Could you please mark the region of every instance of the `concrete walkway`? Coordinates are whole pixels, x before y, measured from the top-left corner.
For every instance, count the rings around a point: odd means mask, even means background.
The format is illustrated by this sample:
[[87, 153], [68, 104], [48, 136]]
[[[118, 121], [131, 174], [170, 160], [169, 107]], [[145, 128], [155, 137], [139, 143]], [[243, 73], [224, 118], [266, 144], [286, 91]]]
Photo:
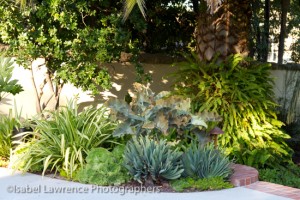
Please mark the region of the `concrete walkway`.
[[[12, 175], [11, 170], [4, 168], [0, 168], [0, 200], [64, 200], [68, 199], [77, 200], [106, 200], [110, 199], [119, 200], [117, 199], [132, 200], [179, 200], [183, 199], [192, 200], [196, 199], [211, 200], [283, 200], [290, 199], [242, 187], [238, 187], [219, 191], [217, 191], [186, 193], [159, 193], [157, 188], [151, 189], [151, 191], [145, 192], [138, 191], [141, 188], [127, 188], [123, 189], [117, 188], [101, 187], [60, 180], [27, 173], [23, 175], [18, 172]], [[144, 191], [148, 188], [143, 188]]]

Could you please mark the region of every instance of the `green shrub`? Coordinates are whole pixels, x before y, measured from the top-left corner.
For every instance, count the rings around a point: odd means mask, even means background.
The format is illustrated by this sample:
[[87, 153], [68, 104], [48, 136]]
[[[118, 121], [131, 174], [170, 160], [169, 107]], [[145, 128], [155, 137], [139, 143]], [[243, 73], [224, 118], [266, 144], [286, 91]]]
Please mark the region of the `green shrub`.
[[77, 173], [76, 177], [80, 182], [99, 185], [119, 185], [129, 180], [130, 178], [126, 169], [123, 168], [122, 163], [123, 165], [123, 160], [122, 156], [124, 151], [124, 147], [118, 146], [110, 153], [107, 149], [101, 148], [97, 148], [90, 151], [86, 159], [86, 165], [81, 169]]
[[190, 178], [182, 178], [177, 180], [171, 181], [171, 187], [177, 192], [182, 192], [187, 189], [190, 190], [204, 191], [207, 190], [219, 190], [224, 189], [231, 188], [234, 186], [226, 181], [225, 183], [222, 177], [218, 177], [199, 179], [195, 179], [188, 177]]
[[17, 124], [17, 122], [12, 116], [11, 112], [10, 111], [9, 115], [0, 115], [0, 157], [7, 158], [9, 158], [10, 154], [10, 151], [12, 147], [12, 133], [14, 128]]
[[261, 181], [265, 181], [282, 185], [298, 188], [300, 188], [300, 167], [296, 165], [289, 165], [286, 167], [279, 167], [272, 169], [269, 168], [265, 169], [259, 169], [259, 178]]
[[36, 128], [34, 132], [28, 133], [33, 135], [32, 143], [21, 159], [12, 164], [17, 167], [25, 162], [24, 171], [28, 171], [33, 165], [39, 164], [43, 164], [43, 175], [47, 170], [52, 171], [64, 171], [68, 178], [72, 178], [74, 173], [77, 170], [84, 165], [87, 154], [92, 148], [101, 147], [113, 142], [112, 136], [112, 132], [115, 128], [115, 124], [108, 120], [106, 115], [107, 109], [104, 107], [97, 109], [90, 107], [79, 113], [76, 106], [69, 104], [68, 106], [60, 110], [47, 113], [49, 117], [48, 119], [35, 120]]
[[222, 153], [211, 145], [204, 147], [200, 147], [197, 144], [193, 143], [182, 156], [182, 162], [184, 170], [183, 175], [194, 178], [208, 178], [219, 177], [226, 178], [230, 175], [232, 171], [230, 167], [231, 163], [228, 157]]
[[170, 180], [179, 178], [183, 171], [181, 163], [180, 158], [182, 154], [176, 150], [172, 150], [170, 145], [166, 144], [166, 140], [155, 141], [147, 136], [143, 137], [136, 137], [127, 143], [124, 155], [124, 164], [127, 169], [134, 179], [141, 183], [149, 179], [158, 182], [162, 179]]
[[175, 75], [177, 79], [176, 88], [176, 94], [192, 98], [193, 108], [194, 112], [201, 112], [205, 110], [216, 112], [223, 118], [221, 127], [225, 134], [220, 137], [219, 142], [226, 150], [237, 162], [257, 167], [262, 167], [266, 165], [276, 165], [283, 162], [289, 162], [291, 159], [291, 154], [292, 150], [288, 147], [284, 140], [290, 137], [279, 129], [284, 124], [276, 119], [276, 105], [273, 100], [273, 83], [270, 77], [270, 66], [266, 64], [254, 62], [248, 59], [244, 59], [239, 55], [232, 55], [225, 61], [218, 63], [217, 58], [209, 63], [202, 62], [194, 56], [194, 59], [188, 58], [188, 62], [182, 63], [179, 70]]

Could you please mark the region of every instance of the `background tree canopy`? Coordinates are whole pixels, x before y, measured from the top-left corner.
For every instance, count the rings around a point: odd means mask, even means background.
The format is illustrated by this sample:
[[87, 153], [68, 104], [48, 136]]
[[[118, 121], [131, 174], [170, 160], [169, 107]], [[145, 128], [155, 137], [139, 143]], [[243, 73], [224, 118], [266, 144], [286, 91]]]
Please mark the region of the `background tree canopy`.
[[135, 3], [144, 1], [126, 0], [134, 4], [124, 4], [131, 6], [132, 11], [125, 22], [123, 18], [124, 1], [92, 0], [87, 1], [79, 0], [49, 0], [41, 1], [35, 0], [27, 1], [28, 5], [22, 7], [13, 0], [1, 2], [0, 9], [0, 42], [9, 45], [11, 51], [17, 58], [17, 62], [28, 68], [33, 60], [39, 57], [45, 58], [46, 65], [48, 69], [48, 80], [52, 81], [54, 96], [58, 99], [62, 86], [68, 81], [77, 86], [91, 91], [95, 94], [101, 89], [110, 88], [110, 77], [103, 63], [119, 60], [121, 51], [127, 52], [165, 53], [173, 56], [180, 52], [196, 51], [201, 60], [211, 60], [217, 52], [224, 59], [231, 54], [239, 53], [266, 62], [270, 51], [270, 42], [279, 42], [279, 63], [282, 62], [284, 39], [291, 34], [295, 39], [292, 48], [292, 58], [297, 62], [300, 56], [298, 25], [300, 12], [300, 6], [298, 1], [292, 0], [287, 5], [285, 0], [235, 0], [219, 1], [193, 0], [189, 1], [181, 0], [169, 0], [147, 1], [141, 6], [147, 8], [145, 19]]
[[[246, 22], [248, 33], [247, 39], [249, 42], [249, 55], [260, 60], [266, 61], [269, 50], [270, 42], [278, 41], [291, 35], [295, 38], [294, 44], [292, 47], [294, 61], [297, 61], [298, 51], [299, 47], [298, 42], [299, 35], [297, 29], [299, 22], [300, 8], [299, 1], [295, 0], [250, 0], [246, 1], [234, 0], [222, 1], [216, 0], [212, 1], [200, 0], [166, 0], [150, 1], [122, 0], [110, 2], [108, 1], [91, 0], [84, 3], [81, 1], [66, 1], [62, 4], [57, 1], [48, 1], [59, 6], [63, 6], [63, 4], [67, 4], [88, 9], [92, 12], [98, 12], [97, 16], [91, 13], [86, 16], [86, 10], [79, 9], [73, 14], [78, 16], [78, 24], [87, 25], [93, 28], [99, 27], [99, 23], [90, 24], [89, 21], [98, 22], [107, 17], [108, 14], [115, 14], [120, 22], [123, 12], [122, 8], [124, 2], [132, 2], [126, 5], [132, 10], [130, 15], [125, 16], [129, 18], [123, 23], [115, 23], [116, 31], [124, 31], [121, 35], [125, 37], [128, 45], [112, 44], [112, 46], [122, 47], [124, 51], [130, 52], [133, 47], [145, 52], [154, 53], [162, 52], [170, 54], [173, 54], [179, 51], [186, 50], [190, 47], [194, 48], [196, 44], [198, 32], [195, 32], [196, 26], [204, 22], [208, 18], [203, 13], [208, 13], [216, 15], [219, 20], [221, 15], [227, 11], [232, 14], [231, 21], [240, 20], [251, 19], [250, 23], [245, 21], [241, 23], [234, 23], [238, 25], [233, 28], [233, 32], [243, 27], [243, 23]], [[33, 0], [27, 2], [28, 4], [23, 11], [27, 11], [37, 6], [42, 2], [43, 6], [47, 1], [41, 1]], [[146, 9], [146, 18], [141, 14], [138, 6], [133, 6], [138, 2], [143, 2]], [[214, 6], [216, 9], [219, 4], [223, 5], [220, 14], [208, 10], [208, 7]], [[245, 12], [241, 14], [231, 8], [226, 8], [226, 4], [230, 7], [237, 7], [243, 11], [250, 11], [252, 14]], [[10, 0], [3, 4], [2, 6], [8, 5], [13, 6], [16, 1]], [[281, 23], [285, 16], [288, 16], [284, 28]], [[25, 0], [18, 0], [17, 2], [25, 3]], [[118, 59], [117, 52], [113, 58]], [[58, 10], [51, 9], [55, 12], [59, 13]], [[251, 8], [246, 8], [248, 4]], [[76, 11], [71, 9], [70, 12]], [[62, 10], [68, 7], [61, 8]], [[85, 19], [83, 22], [81, 18]]]

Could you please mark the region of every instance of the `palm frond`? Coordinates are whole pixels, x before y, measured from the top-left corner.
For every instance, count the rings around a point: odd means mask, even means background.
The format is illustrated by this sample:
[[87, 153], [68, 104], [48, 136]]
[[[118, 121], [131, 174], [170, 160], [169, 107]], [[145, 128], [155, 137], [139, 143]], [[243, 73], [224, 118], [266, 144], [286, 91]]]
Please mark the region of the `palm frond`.
[[143, 16], [146, 17], [145, 8], [146, 10], [145, 0], [125, 0], [124, 3], [124, 10], [123, 21], [125, 21], [129, 16], [133, 9], [136, 4], [137, 4]]

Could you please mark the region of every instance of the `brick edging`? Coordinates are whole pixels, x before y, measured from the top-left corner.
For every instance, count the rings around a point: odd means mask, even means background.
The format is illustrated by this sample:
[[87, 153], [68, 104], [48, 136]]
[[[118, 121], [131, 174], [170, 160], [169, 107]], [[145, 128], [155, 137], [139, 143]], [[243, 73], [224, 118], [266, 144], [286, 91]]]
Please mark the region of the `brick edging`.
[[234, 164], [233, 163], [232, 168], [234, 171], [234, 172], [230, 178], [230, 182], [236, 187], [244, 186], [249, 185], [258, 181], [258, 172], [255, 168], [239, 164]]

